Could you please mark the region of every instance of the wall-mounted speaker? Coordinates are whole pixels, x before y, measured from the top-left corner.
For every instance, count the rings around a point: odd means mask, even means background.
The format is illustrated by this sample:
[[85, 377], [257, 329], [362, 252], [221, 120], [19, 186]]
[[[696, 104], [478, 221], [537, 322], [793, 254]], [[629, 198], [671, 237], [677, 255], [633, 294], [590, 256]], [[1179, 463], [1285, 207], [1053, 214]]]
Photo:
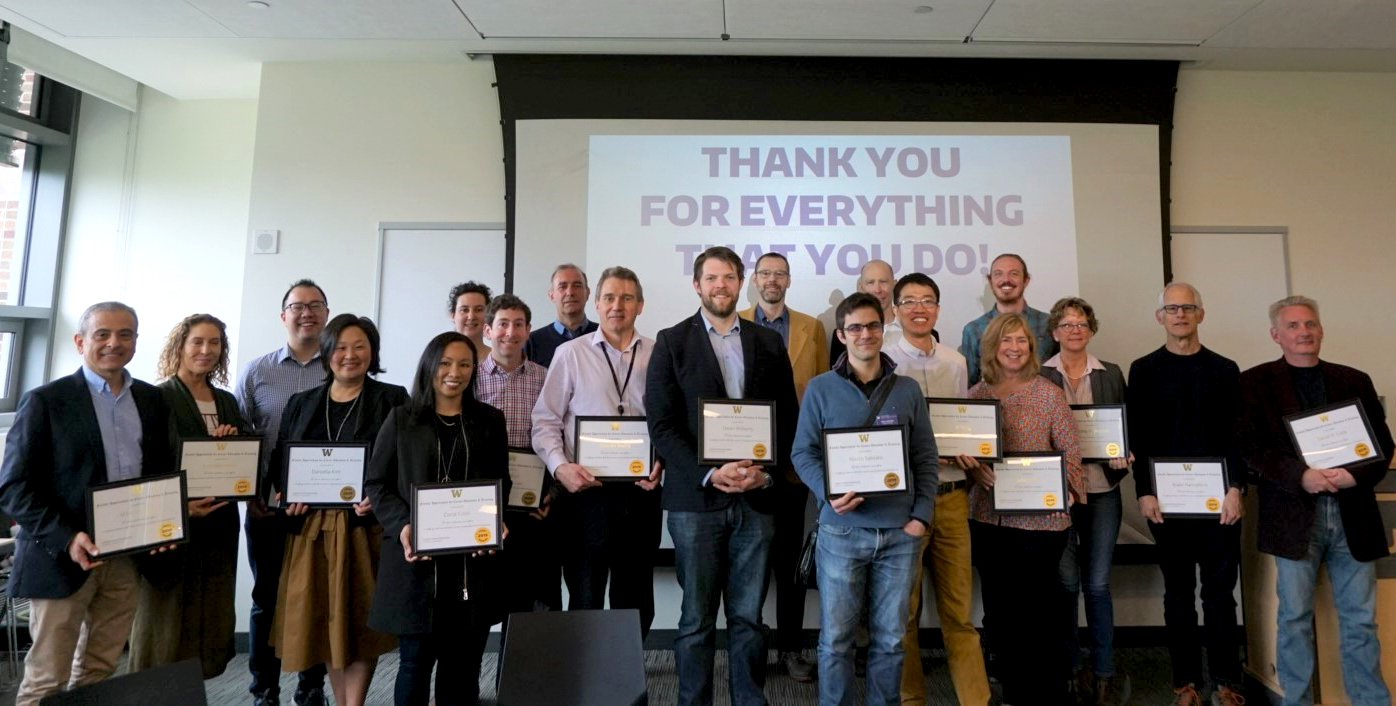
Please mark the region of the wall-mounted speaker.
[[274, 229], [260, 229], [255, 231], [253, 240], [252, 249], [252, 254], [276, 254], [279, 249], [279, 231]]

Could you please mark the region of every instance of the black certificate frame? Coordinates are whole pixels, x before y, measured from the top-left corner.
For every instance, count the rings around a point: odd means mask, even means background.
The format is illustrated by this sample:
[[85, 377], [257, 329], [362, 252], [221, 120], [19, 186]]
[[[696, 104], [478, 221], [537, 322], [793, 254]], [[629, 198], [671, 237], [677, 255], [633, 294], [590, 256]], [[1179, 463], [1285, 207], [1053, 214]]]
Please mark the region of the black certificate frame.
[[239, 434], [225, 437], [199, 436], [191, 437], [179, 437], [177, 441], [176, 456], [178, 471], [186, 475], [186, 493], [188, 489], [187, 474], [184, 468], [184, 447], [187, 442], [222, 442], [245, 443], [256, 440], [258, 448], [258, 464], [253, 470], [253, 478], [250, 489], [243, 494], [212, 496], [215, 501], [235, 502], [249, 500], [254, 500], [259, 497], [259, 480], [262, 459], [266, 449], [265, 443], [266, 437], [262, 435], [243, 435]]
[[1073, 412], [1079, 410], [1110, 409], [1116, 409], [1120, 411], [1120, 419], [1122, 436], [1121, 445], [1122, 450], [1120, 455], [1116, 457], [1083, 457], [1081, 462], [1102, 463], [1107, 464], [1114, 459], [1128, 459], [1130, 452], [1128, 434], [1128, 423], [1126, 405], [1122, 403], [1110, 404], [1070, 405]]
[[88, 487], [85, 494], [87, 529], [94, 544], [101, 548], [100, 540], [95, 534], [95, 494], [125, 487], [175, 479], [179, 481], [181, 498], [179, 514], [182, 531], [180, 539], [169, 541], [159, 541], [109, 552], [103, 552], [93, 557], [93, 561], [102, 561], [112, 558], [137, 554], [147, 554], [154, 548], [184, 544], [190, 540], [189, 531], [188, 502], [186, 480], [183, 473], [178, 472], [151, 476], [145, 476]]
[[828, 452], [828, 440], [831, 435], [839, 435], [900, 430], [902, 449], [902, 475], [904, 482], [901, 488], [869, 491], [856, 491], [857, 496], [902, 495], [912, 493], [914, 484], [909, 456], [909, 427], [905, 424], [857, 427], [827, 428], [821, 430], [821, 448], [823, 452], [823, 477], [826, 499], [842, 497], [842, 493], [833, 495], [829, 489], [831, 487]]
[[1155, 463], [1200, 463], [1217, 464], [1221, 466], [1221, 491], [1218, 497], [1218, 508], [1216, 512], [1193, 513], [1181, 512], [1162, 512], [1162, 501], [1159, 501], [1161, 514], [1165, 520], [1172, 518], [1215, 519], [1220, 517], [1227, 493], [1230, 489], [1231, 472], [1229, 468], [1225, 457], [1186, 456], [1188, 457], [1153, 457], [1149, 459], [1149, 471], [1151, 486], [1154, 490], [1156, 499], [1158, 487]]
[[[516, 505], [508, 504], [508, 498], [504, 499], [504, 505], [506, 509], [518, 511], [532, 511], [540, 508], [543, 501], [548, 495], [552, 481], [551, 477], [547, 470], [545, 464], [542, 474], [543, 478], [539, 494], [539, 503], [538, 507], [525, 505]], [[536, 457], [539, 455], [530, 448], [512, 446], [508, 446], [507, 451], [513, 453], [525, 453]]]
[[[314, 441], [306, 440], [281, 442], [286, 452], [282, 456], [282, 467], [280, 471], [282, 494], [282, 506], [297, 503], [289, 498], [290, 448], [364, 448], [364, 464], [360, 472], [359, 493], [362, 494], [368, 464], [371, 454], [371, 442], [363, 441]], [[337, 509], [350, 508], [357, 504], [358, 500], [324, 503], [301, 503], [315, 509]]]
[[1351, 468], [1376, 462], [1388, 460], [1385, 453], [1377, 442], [1373, 427], [1360, 398], [1352, 398], [1337, 403], [1325, 405], [1300, 412], [1286, 415], [1282, 419], [1291, 444], [1297, 457], [1302, 461], [1304, 457], [1296, 435], [1293, 428], [1293, 422], [1350, 406], [1356, 406], [1375, 455], [1339, 464], [1338, 467]]
[[[499, 479], [489, 480], [474, 480], [421, 484], [413, 485], [410, 510], [410, 522], [413, 529], [412, 536], [412, 553], [422, 556], [442, 556], [473, 553], [481, 551], [502, 550], [503, 506], [502, 483]], [[418, 499], [420, 490], [448, 489], [493, 486], [496, 511], [492, 534], [493, 542], [489, 544], [421, 551], [417, 548], [419, 534]]]
[[[699, 398], [699, 421], [698, 438], [699, 464], [705, 466], [720, 466], [730, 462], [748, 460], [757, 466], [774, 466], [777, 462], [775, 447], [778, 443], [776, 416], [778, 411], [774, 400], [748, 399]], [[702, 411], [707, 404], [716, 404], [740, 406], [765, 406], [770, 408], [769, 422], [772, 448], [768, 449], [768, 458], [720, 458], [706, 455], [703, 445], [707, 422]], [[757, 455], [757, 449], [753, 448], [753, 455]]]
[[[1002, 515], [1042, 515], [1069, 512], [1070, 504], [1070, 490], [1065, 454], [1059, 451], [1047, 452], [1019, 452], [1005, 453], [1003, 458], [997, 463], [1005, 463], [1014, 458], [1038, 458], [1057, 457], [1060, 470], [1060, 475], [1062, 504], [1062, 508], [1018, 509], [1000, 510], [997, 506], [997, 499], [993, 492], [993, 488], [989, 488], [991, 501], [995, 513]], [[995, 482], [997, 485], [999, 469], [995, 468]]]
[[[646, 436], [649, 437], [647, 418], [643, 416], [627, 416], [578, 416], [574, 418], [573, 433], [574, 454], [575, 462], [581, 466], [580, 447], [581, 426], [583, 422], [620, 422], [633, 423], [637, 422], [646, 424]], [[640, 473], [629, 476], [600, 476], [595, 479], [602, 483], [631, 482], [647, 480], [654, 464], [656, 454], [652, 437], [649, 441], [650, 450], [646, 466]]]
[[1000, 454], [995, 456], [985, 455], [976, 455], [971, 457], [984, 462], [998, 462], [1003, 460], [1004, 454], [1004, 424], [1002, 404], [998, 399], [978, 399], [931, 397], [924, 398], [926, 405], [935, 404], [947, 404], [973, 406], [984, 406], [993, 407], [995, 414], [995, 420], [996, 448]]

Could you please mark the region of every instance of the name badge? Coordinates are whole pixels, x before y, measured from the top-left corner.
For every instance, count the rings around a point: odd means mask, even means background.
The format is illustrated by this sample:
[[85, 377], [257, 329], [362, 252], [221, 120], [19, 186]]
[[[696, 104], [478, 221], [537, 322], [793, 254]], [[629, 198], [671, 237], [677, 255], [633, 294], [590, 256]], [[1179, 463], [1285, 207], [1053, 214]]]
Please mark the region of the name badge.
[[894, 426], [898, 424], [899, 420], [897, 415], [891, 414], [893, 415], [878, 415], [875, 419], [875, 426]]

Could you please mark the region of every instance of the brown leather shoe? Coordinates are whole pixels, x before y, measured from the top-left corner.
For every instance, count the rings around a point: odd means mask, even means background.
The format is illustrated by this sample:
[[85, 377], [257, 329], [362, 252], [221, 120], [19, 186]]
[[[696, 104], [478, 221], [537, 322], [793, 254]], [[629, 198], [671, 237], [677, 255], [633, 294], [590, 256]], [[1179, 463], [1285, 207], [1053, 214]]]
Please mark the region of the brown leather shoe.
[[1175, 696], [1174, 706], [1202, 706], [1201, 701], [1201, 697], [1193, 684], [1187, 684], [1185, 686], [1173, 689]]
[[1227, 686], [1223, 685], [1214, 690], [1211, 699], [1213, 706], [1244, 706], [1245, 702], [1245, 698], [1238, 692]]

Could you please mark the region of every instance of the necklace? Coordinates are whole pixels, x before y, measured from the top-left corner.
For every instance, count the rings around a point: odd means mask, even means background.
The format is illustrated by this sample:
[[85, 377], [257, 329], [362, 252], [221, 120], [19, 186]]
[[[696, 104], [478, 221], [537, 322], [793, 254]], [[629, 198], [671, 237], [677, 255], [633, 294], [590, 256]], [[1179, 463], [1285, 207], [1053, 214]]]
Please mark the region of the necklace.
[[[461, 428], [458, 435], [452, 439], [451, 448], [448, 455], [442, 453], [442, 445], [439, 436], [436, 441], [438, 468], [438, 482], [444, 483], [449, 481], [450, 472], [454, 465], [454, 459], [459, 442], [463, 442], [463, 447], [465, 451], [464, 461], [468, 475], [469, 457], [469, 445], [468, 440], [465, 436], [463, 428]], [[442, 423], [448, 427], [456, 427], [458, 424], [446, 424], [443, 418]]]
[[448, 427], [454, 427], [457, 423], [449, 421], [447, 416], [441, 415], [440, 412], [436, 413], [439, 420], [442, 424]]
[[330, 405], [331, 403], [329, 391], [327, 389], [325, 412], [326, 433], [331, 436], [330, 441], [338, 441], [342, 434], [343, 429], [349, 418], [353, 415], [362, 391], [354, 399], [336, 431], [331, 435]]

